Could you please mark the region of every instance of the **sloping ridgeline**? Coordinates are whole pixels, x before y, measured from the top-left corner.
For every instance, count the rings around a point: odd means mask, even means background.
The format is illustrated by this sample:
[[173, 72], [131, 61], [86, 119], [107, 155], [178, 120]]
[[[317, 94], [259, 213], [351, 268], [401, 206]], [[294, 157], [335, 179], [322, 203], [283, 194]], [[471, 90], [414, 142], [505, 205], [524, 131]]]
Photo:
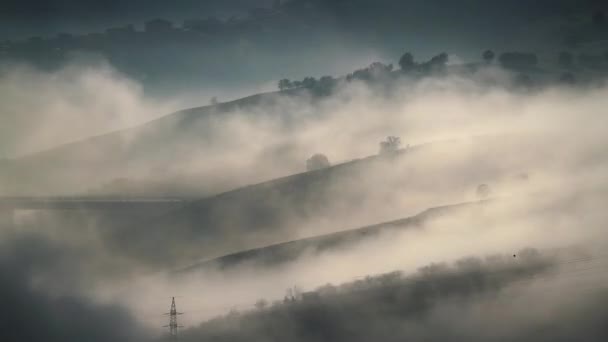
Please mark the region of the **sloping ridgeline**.
[[460, 210], [483, 204], [483, 202], [472, 202], [429, 209], [417, 215], [410, 217], [363, 227], [282, 243], [248, 250], [227, 255], [206, 261], [179, 270], [175, 273], [184, 275], [194, 272], [209, 270], [224, 270], [237, 269], [242, 265], [261, 267], [272, 267], [291, 262], [296, 260], [305, 254], [319, 254], [339, 250], [373, 238], [389, 231], [413, 229], [421, 229], [427, 220], [436, 218], [445, 214], [453, 214]]
[[[257, 305], [257, 309], [241, 313], [235, 312], [206, 322], [197, 327], [183, 331], [181, 337], [183, 341], [278, 341], [286, 342], [315, 341], [463, 341], [503, 341], [507, 340], [530, 341], [548, 341], [557, 336], [584, 336], [587, 328], [598, 329], [599, 320], [568, 324], [568, 317], [544, 317], [537, 321], [519, 326], [515, 324], [491, 319], [506, 314], [503, 310], [513, 310], [508, 306], [500, 306], [500, 312], [493, 311], [491, 303], [497, 300], [510, 300], [503, 290], [510, 285], [526, 287], [537, 276], [551, 271], [557, 265], [553, 258], [544, 255], [533, 249], [521, 250], [516, 259], [511, 256], [496, 256], [483, 259], [473, 257], [460, 260], [453, 265], [433, 264], [422, 268], [414, 275], [406, 276], [398, 272], [369, 277], [339, 286], [327, 285], [312, 292], [303, 293], [299, 298], [290, 298], [268, 305]], [[555, 318], [566, 329], [542, 329], [544, 321]], [[584, 312], [585, 308], [572, 308], [579, 313]], [[508, 323], [514, 326], [503, 327]]]

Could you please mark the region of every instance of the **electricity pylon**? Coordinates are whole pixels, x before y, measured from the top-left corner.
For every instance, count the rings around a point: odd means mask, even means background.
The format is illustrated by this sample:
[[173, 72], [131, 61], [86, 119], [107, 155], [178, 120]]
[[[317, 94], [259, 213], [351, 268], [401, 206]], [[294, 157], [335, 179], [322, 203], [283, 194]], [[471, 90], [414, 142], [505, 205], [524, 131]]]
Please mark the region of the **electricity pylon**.
[[176, 298], [172, 297], [172, 301], [171, 308], [169, 313], [165, 313], [165, 315], [169, 315], [169, 325], [163, 326], [165, 327], [169, 327], [169, 336], [172, 341], [173, 341], [177, 340], [178, 336], [178, 328], [183, 327], [183, 326], [178, 325], [177, 318], [178, 315], [182, 315], [184, 313], [177, 312], [176, 308], [175, 299]]

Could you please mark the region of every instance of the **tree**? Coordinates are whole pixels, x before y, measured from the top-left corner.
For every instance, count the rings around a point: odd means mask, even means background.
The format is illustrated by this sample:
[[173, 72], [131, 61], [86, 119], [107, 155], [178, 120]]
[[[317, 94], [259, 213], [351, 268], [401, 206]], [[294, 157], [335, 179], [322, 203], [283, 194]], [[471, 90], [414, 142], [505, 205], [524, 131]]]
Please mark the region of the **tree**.
[[331, 93], [336, 84], [336, 80], [333, 77], [329, 76], [322, 76], [319, 80], [317, 86], [317, 90], [319, 94], [328, 95]]
[[430, 62], [433, 64], [440, 65], [446, 65], [449, 59], [448, 54], [444, 52], [431, 58]]
[[310, 158], [306, 161], [306, 165], [307, 171], [312, 171], [327, 168], [331, 166], [329, 161], [327, 157], [323, 154], [315, 154]]
[[388, 136], [385, 141], [380, 142], [380, 149], [379, 154], [381, 155], [385, 155], [394, 153], [398, 151], [401, 144], [401, 141], [399, 137], [393, 136]]
[[399, 65], [402, 71], [406, 72], [410, 71], [416, 67], [413, 55], [411, 53], [407, 52], [407, 53], [403, 54], [400, 59], [399, 61]]
[[486, 199], [490, 196], [491, 192], [490, 187], [486, 184], [481, 184], [477, 187], [476, 192], [476, 194], [479, 199], [482, 200]]
[[487, 64], [491, 64], [495, 58], [495, 53], [491, 50], [485, 50], [482, 56], [484, 60]]
[[265, 299], [259, 299], [255, 304], [256, 309], [261, 310], [262, 310], [267, 307], [268, 303]]
[[430, 72], [443, 71], [445, 68], [449, 59], [448, 54], [446, 53], [442, 53], [433, 57], [428, 61], [423, 64], [422, 67], [425, 72]]
[[373, 79], [379, 79], [384, 78], [389, 76], [393, 69], [393, 65], [391, 64], [387, 65], [380, 62], [373, 62], [367, 69], [369, 72], [369, 76]]
[[303, 79], [301, 83], [303, 87], [311, 89], [315, 87], [317, 83], [317, 80], [313, 77], [307, 77]]
[[282, 91], [292, 88], [293, 86], [290, 80], [286, 79], [281, 79], [278, 83], [278, 88]]
[[570, 52], [562, 51], [560, 53], [558, 57], [558, 65], [563, 68], [568, 69], [572, 68], [574, 65], [574, 57]]
[[374, 62], [365, 68], [356, 70], [351, 74], [347, 75], [347, 81], [350, 82], [354, 80], [367, 81], [371, 81], [375, 80], [382, 79], [389, 77], [393, 69], [393, 65], [391, 64], [387, 65], [380, 62]]
[[217, 97], [213, 96], [210, 100], [210, 105], [214, 106], [218, 104], [218, 100]]

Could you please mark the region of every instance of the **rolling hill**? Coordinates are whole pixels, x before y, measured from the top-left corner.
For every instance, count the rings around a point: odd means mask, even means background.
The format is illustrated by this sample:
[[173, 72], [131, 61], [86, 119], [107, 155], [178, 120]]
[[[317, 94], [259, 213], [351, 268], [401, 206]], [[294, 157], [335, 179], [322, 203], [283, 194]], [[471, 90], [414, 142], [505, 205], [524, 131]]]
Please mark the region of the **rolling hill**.
[[[206, 155], [211, 145], [216, 143], [222, 133], [217, 127], [219, 118], [224, 119], [240, 109], [251, 108], [261, 104], [273, 103], [283, 96], [290, 96], [298, 91], [277, 93], [263, 93], [216, 105], [192, 108], [176, 112], [138, 126], [105, 134], [66, 144], [15, 159], [3, 160], [0, 175], [0, 193], [6, 195], [67, 195], [90, 192], [105, 194], [109, 191], [134, 192], [146, 187], [145, 193], [156, 195], [170, 193], [202, 196], [220, 192], [243, 185], [229, 175], [230, 170], [225, 170], [224, 177], [215, 177], [215, 184], [203, 183], [199, 181], [206, 176], [188, 170], [188, 162]], [[132, 179], [146, 184], [120, 184], [120, 189], [103, 189], [105, 185]], [[172, 182], [183, 185], [165, 186], [162, 180], [172, 177], [183, 177]]]
[[261, 267], [271, 267], [292, 262], [307, 254], [319, 254], [338, 251], [377, 237], [385, 232], [412, 229], [421, 229], [427, 221], [448, 214], [454, 214], [464, 209], [469, 209], [475, 206], [482, 205], [483, 202], [471, 202], [428, 209], [414, 216], [353, 229], [346, 230], [328, 234], [261, 247], [230, 254], [195, 264], [176, 271], [177, 274], [186, 274], [208, 270], [231, 270], [243, 265]]

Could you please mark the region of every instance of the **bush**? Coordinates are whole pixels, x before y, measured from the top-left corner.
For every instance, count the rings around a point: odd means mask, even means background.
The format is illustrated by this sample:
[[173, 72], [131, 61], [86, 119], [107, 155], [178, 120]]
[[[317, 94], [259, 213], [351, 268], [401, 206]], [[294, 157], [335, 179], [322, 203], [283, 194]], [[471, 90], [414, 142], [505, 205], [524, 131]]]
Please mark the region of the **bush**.
[[379, 154], [381, 155], [385, 155], [394, 153], [398, 151], [401, 144], [401, 141], [399, 137], [393, 136], [388, 136], [385, 141], [380, 142], [380, 149]]
[[306, 162], [306, 167], [307, 171], [312, 171], [327, 168], [331, 166], [329, 161], [327, 157], [323, 154], [316, 154], [309, 158]]

